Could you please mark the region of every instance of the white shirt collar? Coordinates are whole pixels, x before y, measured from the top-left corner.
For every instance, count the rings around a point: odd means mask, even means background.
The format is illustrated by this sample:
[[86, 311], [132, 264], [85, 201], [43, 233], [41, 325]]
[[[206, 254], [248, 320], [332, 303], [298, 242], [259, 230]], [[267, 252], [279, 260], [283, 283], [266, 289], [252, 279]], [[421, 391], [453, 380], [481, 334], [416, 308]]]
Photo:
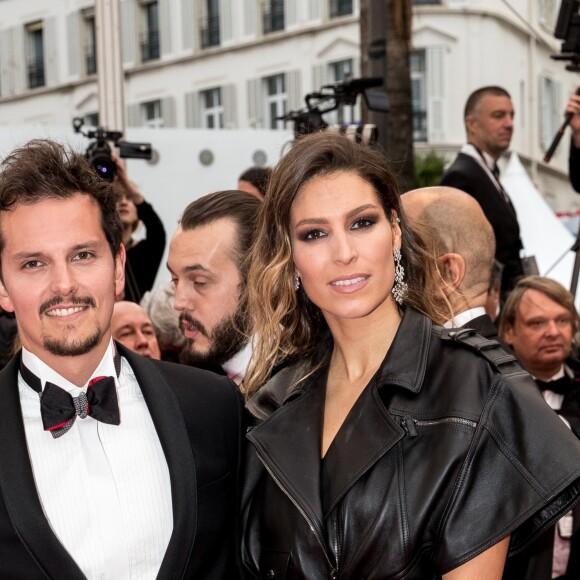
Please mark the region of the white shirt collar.
[[443, 326], [446, 328], [458, 328], [464, 326], [473, 319], [486, 314], [485, 307], [475, 307], [460, 313], [454, 316], [454, 318], [445, 322]]
[[104, 376], [111, 376], [116, 377], [115, 365], [114, 364], [115, 346], [111, 339], [102, 359], [83, 388], [81, 389], [63, 377], [26, 348], [22, 347], [22, 361], [27, 368], [40, 378], [43, 390], [47, 381], [55, 384], [68, 392], [77, 393], [81, 390], [85, 390], [88, 383], [93, 377]]
[[252, 354], [252, 345], [253, 341], [249, 340], [246, 344], [243, 349], [239, 351], [236, 355], [224, 363], [223, 367], [226, 372], [233, 380], [239, 384], [244, 377]]

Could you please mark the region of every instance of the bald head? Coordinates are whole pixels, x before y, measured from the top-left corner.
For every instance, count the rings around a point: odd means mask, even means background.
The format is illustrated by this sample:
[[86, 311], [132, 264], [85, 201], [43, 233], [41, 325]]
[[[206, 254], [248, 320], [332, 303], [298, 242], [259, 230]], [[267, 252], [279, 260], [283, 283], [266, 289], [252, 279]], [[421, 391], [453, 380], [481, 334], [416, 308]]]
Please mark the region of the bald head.
[[476, 297], [485, 298], [489, 287], [495, 249], [495, 240], [492, 228], [478, 203], [473, 197], [458, 189], [447, 187], [437, 186], [418, 189], [405, 193], [402, 197], [403, 208], [409, 218], [409, 225], [418, 224], [423, 228], [423, 236], [435, 257], [439, 258], [445, 254], [457, 254], [463, 258], [465, 265], [465, 273], [456, 291], [469, 301], [468, 307], [483, 305], [478, 302], [474, 304], [472, 300]]
[[126, 301], [115, 302], [111, 323], [112, 336], [116, 340], [131, 350], [149, 358], [160, 360], [160, 351], [153, 325], [149, 317], [143, 308], [135, 303]]

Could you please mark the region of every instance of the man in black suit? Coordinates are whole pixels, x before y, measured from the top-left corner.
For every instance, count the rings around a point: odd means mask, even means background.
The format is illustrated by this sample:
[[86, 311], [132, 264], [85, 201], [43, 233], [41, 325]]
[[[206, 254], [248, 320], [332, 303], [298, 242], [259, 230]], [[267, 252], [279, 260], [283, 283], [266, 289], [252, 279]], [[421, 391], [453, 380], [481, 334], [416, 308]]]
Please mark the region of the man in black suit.
[[464, 117], [467, 136], [467, 141], [454, 161], [444, 174], [441, 181], [441, 185], [458, 188], [474, 197], [480, 204], [486, 217], [492, 225], [496, 240], [496, 259], [503, 264], [502, 285], [502, 302], [513, 287], [517, 279], [524, 274], [520, 253], [523, 247], [520, 237], [519, 226], [515, 210], [499, 179], [499, 169], [496, 162], [508, 148], [512, 137], [514, 111], [509, 93], [500, 87], [491, 86], [481, 88], [470, 95], [465, 106]]
[[[500, 335], [510, 345], [521, 364], [535, 379], [547, 403], [554, 409], [573, 432], [580, 438], [580, 380], [577, 361], [571, 358], [572, 341], [578, 330], [578, 317], [572, 295], [559, 282], [539, 276], [530, 276], [520, 280], [506, 301], [500, 324]], [[580, 506], [577, 507], [546, 532], [523, 553], [508, 561], [504, 578], [508, 580], [549, 580], [554, 577], [569, 580], [580, 578]]]
[[565, 113], [567, 114], [572, 113], [572, 117], [569, 124], [571, 129], [571, 141], [569, 155], [569, 175], [573, 188], [580, 194], [580, 96], [577, 89], [576, 93], [572, 94], [568, 102]]
[[437, 321], [448, 327], [468, 327], [489, 338], [497, 338], [497, 331], [491, 319], [486, 312], [486, 307], [494, 258], [495, 242], [493, 231], [480, 206], [472, 197], [455, 188], [438, 186], [413, 190], [402, 195], [403, 209], [410, 219], [411, 227], [415, 226], [427, 245], [431, 254], [437, 258], [437, 269], [441, 278], [441, 304], [444, 305], [443, 296], [448, 301], [452, 308], [454, 316], [450, 321], [446, 318]]
[[121, 243], [122, 230], [116, 210], [116, 197], [109, 183], [98, 178], [84, 158], [51, 141], [33, 141], [11, 153], [2, 163], [0, 178], [0, 307], [16, 314], [22, 348], [0, 375], [0, 578], [44, 579], [119, 578], [178, 578], [235, 579], [234, 534], [242, 407], [235, 387], [228, 379], [187, 367], [148, 360], [115, 343], [111, 337], [111, 315], [115, 299], [123, 292], [125, 251]]

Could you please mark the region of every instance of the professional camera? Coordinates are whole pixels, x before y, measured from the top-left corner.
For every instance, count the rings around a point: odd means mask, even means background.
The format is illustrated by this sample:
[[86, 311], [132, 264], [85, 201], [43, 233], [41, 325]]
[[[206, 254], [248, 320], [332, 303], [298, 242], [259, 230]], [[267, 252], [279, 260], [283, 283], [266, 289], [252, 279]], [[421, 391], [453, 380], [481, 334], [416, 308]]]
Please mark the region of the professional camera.
[[563, 40], [561, 47], [561, 53], [551, 57], [557, 60], [568, 60], [572, 63], [566, 66], [567, 70], [573, 72], [580, 72], [580, 0], [562, 0], [554, 33], [556, 38]]
[[118, 131], [105, 131], [101, 126], [94, 130], [82, 130], [83, 124], [83, 119], [78, 117], [73, 119], [73, 127], [76, 133], [80, 133], [86, 137], [94, 140], [88, 146], [85, 155], [87, 159], [99, 176], [108, 181], [113, 181], [116, 173], [116, 165], [112, 158], [112, 150], [108, 142], [111, 141], [119, 148], [119, 156], [123, 158], [146, 159], [151, 159], [152, 151], [151, 144], [147, 143], [133, 143], [125, 141], [121, 141], [123, 134]]
[[297, 137], [322, 130], [333, 130], [345, 134], [354, 140], [368, 144], [376, 142], [378, 135], [376, 126], [371, 124], [354, 123], [343, 125], [331, 126], [324, 120], [323, 115], [335, 110], [341, 105], [354, 106], [360, 93], [364, 96], [367, 107], [371, 110], [382, 112], [388, 112], [388, 102], [386, 93], [375, 88], [383, 85], [383, 79], [372, 77], [368, 78], [349, 79], [343, 82], [323, 86], [319, 91], [307, 94], [305, 98], [306, 108], [296, 111], [291, 111], [285, 115], [277, 118], [280, 120], [294, 122], [294, 136]]

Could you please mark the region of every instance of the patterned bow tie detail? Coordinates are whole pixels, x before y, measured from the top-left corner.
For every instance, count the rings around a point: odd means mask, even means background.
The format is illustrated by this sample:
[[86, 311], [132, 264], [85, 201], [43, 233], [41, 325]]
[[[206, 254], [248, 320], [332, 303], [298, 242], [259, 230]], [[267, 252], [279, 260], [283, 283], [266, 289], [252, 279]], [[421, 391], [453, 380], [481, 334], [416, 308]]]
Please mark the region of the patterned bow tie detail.
[[[120, 414], [117, 393], [114, 378], [110, 376], [95, 377], [89, 382], [86, 393], [82, 392], [78, 397], [74, 397], [64, 389], [52, 383], [47, 381], [43, 391], [41, 380], [20, 360], [20, 372], [25, 382], [39, 394], [42, 421], [44, 430], [51, 432], [53, 438], [58, 438], [70, 430], [78, 416], [82, 419], [90, 416], [101, 422], [114, 425], [120, 425]], [[116, 352], [114, 358], [114, 363], [117, 377], [120, 373], [121, 361], [120, 355]]]
[[40, 397], [41, 415], [44, 429], [51, 432], [55, 439], [69, 431], [78, 415], [81, 419], [90, 416], [101, 422], [114, 425], [120, 425], [120, 415], [114, 377], [98, 377], [90, 381], [86, 394], [82, 391], [78, 397], [73, 397], [65, 390], [48, 381]]

